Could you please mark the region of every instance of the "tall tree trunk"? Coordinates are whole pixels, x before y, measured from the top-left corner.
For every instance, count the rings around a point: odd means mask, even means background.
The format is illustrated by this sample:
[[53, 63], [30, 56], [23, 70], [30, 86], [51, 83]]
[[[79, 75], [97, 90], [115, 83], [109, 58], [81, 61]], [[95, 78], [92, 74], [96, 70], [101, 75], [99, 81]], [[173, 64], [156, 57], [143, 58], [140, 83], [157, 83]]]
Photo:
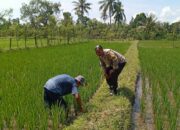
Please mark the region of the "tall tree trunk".
[[12, 47], [12, 37], [10, 37], [10, 41], [9, 48], [11, 51]]
[[25, 25], [25, 34], [24, 32], [25, 36], [24, 39], [25, 37], [25, 48], [27, 48], [27, 27]]
[[19, 48], [19, 43], [17, 42], [19, 42], [18, 29], [16, 29], [16, 36], [17, 48]]
[[111, 22], [112, 14], [112, 7], [110, 7], [109, 10], [110, 23], [110, 27], [111, 26]]
[[58, 36], [57, 34], [58, 38], [58, 44], [62, 43], [61, 42], [60, 37], [60, 26], [58, 29]]
[[41, 47], [43, 47], [43, 45], [42, 38], [40, 39], [41, 41]]
[[67, 32], [67, 44], [69, 44], [70, 40], [69, 32]]
[[47, 46], [49, 46], [49, 42], [48, 33], [49, 35], [48, 31], [47, 26], [45, 30], [46, 30], [45, 36], [47, 40]]
[[110, 27], [111, 25], [111, 12], [110, 14]]
[[38, 47], [37, 42], [37, 35], [35, 31], [34, 41], [35, 39], [35, 47], [37, 48]]

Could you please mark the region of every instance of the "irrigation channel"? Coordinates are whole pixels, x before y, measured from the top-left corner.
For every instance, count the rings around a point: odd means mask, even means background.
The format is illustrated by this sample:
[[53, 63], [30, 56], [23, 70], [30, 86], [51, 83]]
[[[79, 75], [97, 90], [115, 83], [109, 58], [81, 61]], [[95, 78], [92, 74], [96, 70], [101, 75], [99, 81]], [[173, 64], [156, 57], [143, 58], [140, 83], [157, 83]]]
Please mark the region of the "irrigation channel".
[[[132, 119], [132, 130], [153, 130], [155, 129], [154, 122], [154, 117], [153, 110], [152, 106], [153, 106], [152, 92], [152, 88], [150, 87], [148, 78], [145, 79], [145, 86], [142, 86], [143, 82], [142, 80], [141, 73], [138, 73], [135, 88], [135, 98], [133, 106]], [[143, 111], [142, 113], [141, 106], [142, 96], [143, 98], [144, 96], [145, 103], [144, 113]], [[143, 88], [146, 92], [145, 96], [143, 93]]]
[[[144, 129], [144, 125], [142, 120], [141, 117], [141, 110], [140, 106], [142, 95], [142, 78], [140, 73], [138, 73], [136, 81], [135, 90], [135, 97], [133, 106], [132, 119], [132, 130]], [[141, 129], [140, 127], [141, 125]]]
[[134, 95], [134, 88], [137, 75], [139, 71], [139, 65], [138, 52], [137, 45], [138, 41], [134, 41], [126, 53], [125, 56], [127, 59], [127, 64], [119, 78], [119, 84], [118, 95], [114, 96], [110, 96], [109, 93], [107, 85], [105, 80], [101, 81], [102, 83], [101, 85], [90, 101], [87, 105], [88, 111], [77, 118], [72, 124], [65, 128], [65, 130], [117, 130], [121, 129], [126, 130], [128, 130], [132, 128], [132, 114]]

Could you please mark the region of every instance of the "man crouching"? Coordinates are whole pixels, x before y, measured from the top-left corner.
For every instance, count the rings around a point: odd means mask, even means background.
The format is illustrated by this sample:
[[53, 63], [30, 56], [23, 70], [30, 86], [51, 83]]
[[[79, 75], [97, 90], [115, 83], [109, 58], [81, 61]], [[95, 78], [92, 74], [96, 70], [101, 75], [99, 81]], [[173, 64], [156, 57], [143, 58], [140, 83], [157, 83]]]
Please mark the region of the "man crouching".
[[75, 98], [80, 108], [80, 111], [83, 112], [83, 109], [80, 96], [78, 92], [78, 88], [79, 86], [84, 84], [85, 83], [85, 79], [84, 77], [80, 75], [74, 78], [66, 74], [62, 74], [51, 78], [47, 81], [44, 87], [44, 100], [46, 105], [50, 108], [53, 106], [51, 105], [57, 105], [65, 108], [65, 109], [67, 108], [67, 104], [63, 98], [63, 96], [67, 95], [68, 94], [72, 94]]

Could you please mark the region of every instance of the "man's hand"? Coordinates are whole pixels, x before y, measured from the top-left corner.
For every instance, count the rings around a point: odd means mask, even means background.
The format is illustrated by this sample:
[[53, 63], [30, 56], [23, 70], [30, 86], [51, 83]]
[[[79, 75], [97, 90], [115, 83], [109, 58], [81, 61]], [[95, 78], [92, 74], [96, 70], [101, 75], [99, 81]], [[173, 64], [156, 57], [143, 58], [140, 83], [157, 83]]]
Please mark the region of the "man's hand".
[[79, 93], [75, 94], [74, 93], [75, 100], [76, 98], [77, 104], [78, 104], [80, 108], [80, 112], [83, 112], [83, 109], [81, 99]]
[[80, 107], [80, 112], [84, 112], [84, 111], [82, 107]]
[[104, 74], [107, 80], [108, 79], [109, 79], [111, 75], [114, 71], [112, 68], [111, 71], [110, 69], [108, 74], [106, 73], [104, 73]]
[[105, 79], [109, 79], [110, 76], [106, 73], [104, 73], [104, 76], [107, 78]]
[[114, 71], [112, 68], [109, 72], [109, 76], [111, 76], [111, 75]]

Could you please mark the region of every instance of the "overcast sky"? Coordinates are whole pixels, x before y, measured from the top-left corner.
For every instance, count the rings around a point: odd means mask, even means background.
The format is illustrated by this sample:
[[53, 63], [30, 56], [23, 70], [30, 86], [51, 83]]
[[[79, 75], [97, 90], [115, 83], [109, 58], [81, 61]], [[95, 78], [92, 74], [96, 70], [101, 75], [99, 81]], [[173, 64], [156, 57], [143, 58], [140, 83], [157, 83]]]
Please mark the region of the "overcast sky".
[[[125, 13], [125, 14], [127, 18], [127, 22], [129, 22], [132, 17], [139, 13], [144, 12], [148, 14], [151, 13], [155, 14], [158, 20], [164, 22], [168, 22], [172, 23], [173, 22], [180, 21], [180, 0], [121, 0], [122, 4], [124, 5]], [[20, 17], [20, 8], [22, 5], [22, 3], [29, 3], [30, 0], [0, 0], [0, 11], [10, 8], [13, 8], [13, 16], [11, 17], [15, 18]], [[101, 20], [100, 17], [99, 6], [98, 1], [101, 1], [99, 0], [86, 0], [91, 3], [92, 3], [91, 9], [87, 15], [87, 16], [91, 18], [95, 18], [99, 20]], [[76, 19], [73, 9], [74, 8], [72, 2], [73, 0], [49, 0], [55, 2], [60, 2], [62, 6], [61, 7], [64, 13], [64, 11], [68, 11], [72, 13], [74, 20]]]

